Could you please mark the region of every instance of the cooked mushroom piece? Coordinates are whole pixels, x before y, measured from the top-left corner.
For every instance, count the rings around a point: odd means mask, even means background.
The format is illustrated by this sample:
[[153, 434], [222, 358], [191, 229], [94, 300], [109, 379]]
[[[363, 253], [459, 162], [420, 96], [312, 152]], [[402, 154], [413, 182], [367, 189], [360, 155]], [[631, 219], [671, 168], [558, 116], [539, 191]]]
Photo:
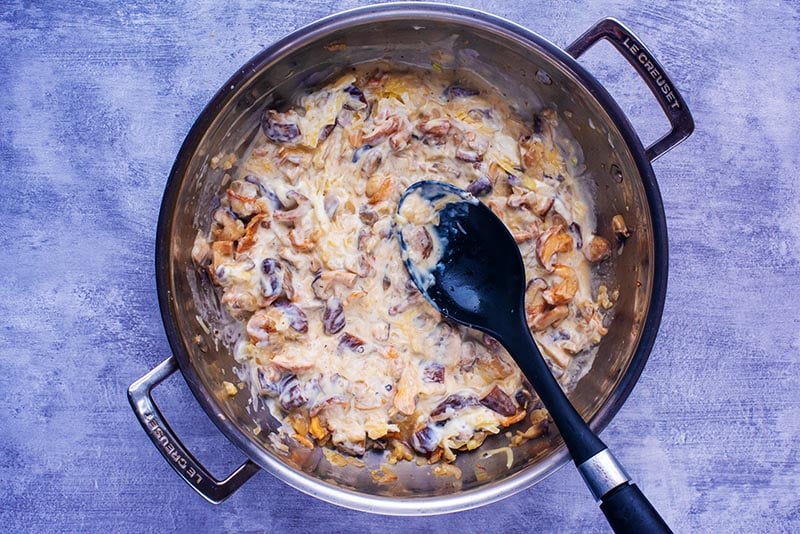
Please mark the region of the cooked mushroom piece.
[[299, 117], [294, 110], [284, 113], [279, 113], [274, 110], [267, 110], [262, 117], [261, 128], [267, 138], [276, 143], [286, 143], [295, 141], [300, 137], [301, 133], [297, 122]]
[[273, 307], [281, 312], [283, 319], [287, 321], [289, 327], [296, 332], [303, 334], [308, 332], [308, 320], [306, 314], [296, 305], [290, 302], [281, 300], [275, 303]]
[[611, 248], [609, 242], [603, 237], [594, 235], [583, 248], [583, 253], [587, 260], [593, 263], [597, 263], [603, 261], [611, 256]]
[[612, 219], [612, 228], [614, 232], [620, 240], [624, 240], [628, 238], [631, 234], [630, 230], [627, 228], [625, 220], [621, 214], [616, 214]]
[[267, 310], [262, 309], [254, 313], [248, 321], [246, 327], [246, 331], [252, 342], [256, 343], [269, 341], [270, 335], [275, 332], [275, 323], [268, 315]]
[[487, 395], [480, 400], [480, 404], [504, 416], [509, 417], [517, 413], [517, 408], [512, 399], [501, 389], [496, 385]]
[[283, 211], [276, 211], [273, 215], [274, 219], [281, 222], [294, 222], [301, 218], [312, 209], [308, 198], [295, 190], [291, 190], [287, 192], [286, 197], [296, 203], [296, 207], [292, 209]]
[[215, 210], [212, 215], [215, 224], [212, 227], [212, 235], [215, 240], [232, 241], [238, 240], [245, 232], [245, 228], [243, 222], [235, 216], [233, 212], [229, 209], [221, 207]]
[[411, 441], [412, 447], [418, 452], [422, 454], [429, 454], [433, 452], [437, 449], [439, 440], [438, 434], [432, 426], [426, 426], [413, 434]]
[[433, 119], [425, 121], [421, 121], [417, 126], [422, 133], [436, 137], [443, 137], [450, 131], [451, 127], [450, 121], [446, 119]]
[[312, 282], [312, 290], [316, 298], [322, 300], [327, 300], [330, 296], [335, 295], [342, 299], [344, 295], [342, 288], [353, 288], [358, 278], [357, 274], [344, 270], [322, 271]]
[[367, 101], [363, 91], [353, 84], [344, 89], [344, 92], [348, 94], [350, 98], [347, 103], [344, 104], [344, 108], [353, 111], [361, 110], [367, 107]]
[[358, 211], [359, 215], [359, 219], [365, 224], [369, 226], [373, 225], [377, 222], [379, 218], [379, 214], [370, 206], [366, 205], [362, 205]]
[[303, 393], [300, 383], [296, 375], [290, 374], [283, 378], [280, 384], [281, 391], [279, 399], [281, 405], [286, 411], [298, 408], [306, 404], [307, 399]]
[[377, 150], [369, 151], [363, 159], [361, 167], [361, 174], [363, 178], [368, 178], [372, 176], [381, 164], [382, 160], [382, 154]]
[[572, 249], [573, 243], [572, 237], [563, 232], [563, 227], [559, 225], [555, 225], [551, 227], [538, 238], [536, 246], [536, 252], [537, 258], [542, 266], [549, 272], [553, 272], [553, 260], [555, 255], [559, 253], [565, 253]]
[[474, 196], [479, 197], [487, 195], [491, 193], [493, 189], [493, 187], [488, 177], [482, 176], [475, 180], [467, 186], [466, 190]]
[[566, 318], [569, 314], [569, 309], [565, 304], [551, 309], [535, 317], [532, 322], [528, 322], [531, 329], [535, 331], [541, 331], [552, 325], [554, 325]]
[[352, 334], [345, 332], [339, 339], [339, 348], [342, 348], [357, 352], [364, 352], [363, 346], [367, 343], [364, 340]]
[[579, 224], [574, 222], [569, 225], [569, 230], [573, 237], [575, 241], [575, 245], [576, 249], [581, 249], [583, 245], [582, 232], [581, 228]]
[[279, 297], [283, 291], [283, 266], [280, 261], [272, 258], [267, 258], [262, 261], [261, 292], [263, 297], [267, 300], [267, 304], [271, 303]]
[[408, 250], [414, 254], [411, 260], [426, 259], [429, 257], [433, 249], [433, 242], [430, 234], [426, 227], [422, 226], [415, 226], [409, 231], [404, 233], [405, 242]]
[[346, 323], [346, 320], [342, 303], [340, 299], [334, 296], [327, 299], [323, 313], [323, 329], [326, 335], [334, 335], [343, 329]]
[[547, 289], [548, 285], [542, 278], [535, 278], [529, 282], [526, 288], [525, 299], [525, 307], [527, 319], [529, 324], [532, 324], [535, 319], [544, 311], [546, 304], [542, 292]]
[[332, 193], [327, 193], [324, 198], [324, 206], [325, 212], [329, 220], [333, 220], [335, 216], [337, 210], [339, 206], [339, 200], [337, 196]]
[[458, 412], [468, 407], [479, 405], [478, 399], [473, 395], [455, 394], [449, 396], [436, 407], [431, 413], [431, 420], [439, 422], [446, 420], [454, 416]]
[[266, 214], [260, 214], [253, 217], [248, 224], [244, 233], [244, 235], [239, 241], [237, 247], [237, 253], [245, 252], [253, 247], [256, 242], [256, 235], [260, 227], [269, 228], [269, 221]]
[[578, 289], [578, 280], [574, 269], [566, 265], [554, 265], [553, 274], [558, 281], [552, 284], [551, 288], [543, 292], [543, 298], [551, 305], [560, 305], [569, 303], [575, 295]]
[[444, 383], [445, 370], [444, 366], [435, 362], [432, 362], [425, 367], [423, 371], [423, 382], [434, 383]]

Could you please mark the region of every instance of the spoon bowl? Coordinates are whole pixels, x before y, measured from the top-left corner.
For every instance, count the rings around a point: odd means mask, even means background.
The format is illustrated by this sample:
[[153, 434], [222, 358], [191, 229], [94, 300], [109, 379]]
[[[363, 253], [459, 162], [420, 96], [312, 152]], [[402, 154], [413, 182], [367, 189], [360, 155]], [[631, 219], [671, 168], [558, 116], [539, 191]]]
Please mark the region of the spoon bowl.
[[[524, 308], [525, 271], [521, 255], [509, 253], [518, 249], [513, 238], [493, 212], [469, 193], [446, 183], [431, 181], [421, 181], [409, 187], [401, 198], [398, 209], [400, 211], [409, 195], [418, 195], [432, 203], [447, 200], [438, 212], [439, 223], [434, 227], [436, 235], [442, 246], [435, 270], [426, 272], [417, 265], [409, 254], [404, 254], [404, 262], [413, 279], [424, 295], [441, 313], [460, 323], [496, 336], [509, 326]], [[401, 230], [398, 234], [403, 249], [407, 249], [408, 245]]]

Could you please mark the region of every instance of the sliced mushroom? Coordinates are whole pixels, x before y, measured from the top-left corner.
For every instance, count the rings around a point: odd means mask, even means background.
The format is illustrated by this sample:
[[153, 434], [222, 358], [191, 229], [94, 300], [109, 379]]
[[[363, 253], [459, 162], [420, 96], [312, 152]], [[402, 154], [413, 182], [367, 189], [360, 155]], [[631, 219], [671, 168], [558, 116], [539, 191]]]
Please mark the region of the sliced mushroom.
[[268, 315], [266, 310], [263, 309], [259, 310], [251, 316], [246, 325], [246, 331], [252, 343], [269, 342], [270, 334], [276, 332], [274, 320]]
[[333, 335], [337, 333], [343, 329], [346, 323], [346, 320], [341, 300], [334, 296], [327, 299], [323, 313], [323, 329], [326, 334]]
[[349, 400], [347, 397], [340, 395], [336, 395], [325, 398], [320, 401], [316, 402], [311, 408], [309, 412], [309, 417], [314, 417], [327, 408], [331, 406], [339, 405], [340, 406], [345, 406], [349, 405]]
[[349, 100], [344, 104], [344, 108], [353, 111], [364, 109], [367, 107], [367, 100], [362, 90], [354, 85], [350, 85], [343, 90], [350, 96]]
[[268, 139], [276, 143], [287, 143], [295, 141], [300, 138], [301, 132], [297, 123], [299, 118], [296, 112], [293, 109], [285, 113], [279, 113], [274, 110], [267, 110], [262, 117], [261, 126], [262, 130]]
[[234, 250], [232, 241], [216, 241], [211, 244], [212, 259], [211, 268], [212, 275], [214, 275], [219, 267], [224, 263], [233, 259], [233, 254]]
[[480, 404], [506, 417], [509, 417], [517, 413], [517, 408], [512, 399], [501, 389], [496, 385], [487, 395], [480, 400]]
[[[301, 308], [290, 302], [281, 300], [276, 302], [273, 306], [274, 309], [280, 312], [282, 318], [288, 325], [291, 329], [298, 333], [303, 334], [308, 333], [308, 320], [306, 315]], [[276, 326], [280, 327], [279, 322]]]
[[235, 241], [239, 239], [245, 232], [245, 228], [243, 222], [235, 216], [233, 212], [229, 209], [221, 207], [214, 211], [212, 215], [214, 222], [212, 226], [212, 235], [214, 240]]
[[531, 231], [519, 231], [514, 233], [513, 231], [512, 236], [517, 244], [522, 243], [533, 239], [534, 235]]
[[369, 178], [376, 172], [382, 161], [382, 156], [381, 152], [377, 150], [374, 150], [369, 152], [363, 157], [361, 167], [361, 174], [362, 178]]
[[532, 191], [529, 191], [522, 194], [513, 194], [509, 196], [506, 202], [507, 206], [515, 209], [519, 209], [524, 207], [529, 209], [535, 203], [537, 194]]
[[433, 248], [433, 243], [431, 235], [425, 226], [415, 226], [409, 231], [403, 233], [404, 240], [407, 248], [413, 255], [411, 260], [416, 261], [428, 258], [432, 252]]
[[289, 301], [295, 301], [295, 286], [294, 288], [292, 269], [287, 267], [284, 271], [283, 287], [285, 295]]
[[280, 394], [280, 389], [279, 385], [281, 378], [281, 374], [278, 368], [272, 365], [268, 365], [264, 366], [260, 366], [258, 370], [258, 377], [259, 393], [261, 396], [276, 397]]
[[371, 149], [374, 147], [369, 144], [364, 144], [355, 150], [354, 150], [351, 162], [354, 163], [358, 162], [360, 158]]
[[456, 151], [455, 158], [459, 160], [471, 163], [477, 163], [482, 161], [482, 155], [477, 153], [477, 151], [472, 150], [459, 146]]
[[436, 119], [424, 120], [419, 122], [417, 126], [422, 133], [437, 137], [445, 136], [451, 130], [451, 122], [447, 119], [438, 118]]
[[316, 298], [323, 300], [327, 300], [330, 296], [335, 295], [340, 298], [343, 298], [343, 292], [340, 287], [353, 288], [358, 278], [357, 274], [344, 270], [322, 271], [312, 282], [312, 290]]
[[547, 289], [548, 285], [542, 278], [535, 278], [528, 283], [526, 288], [525, 299], [525, 305], [526, 317], [529, 325], [533, 323], [539, 315], [543, 313], [547, 305], [543, 296], [543, 291]]
[[439, 363], [433, 362], [424, 367], [422, 381], [430, 383], [443, 383], [445, 374], [445, 367]]
[[376, 204], [390, 197], [392, 192], [393, 192], [394, 182], [392, 178], [386, 177], [381, 182], [378, 188], [374, 192], [373, 194], [369, 195], [369, 204]]
[[318, 143], [320, 143], [329, 137], [335, 128], [336, 123], [331, 123], [333, 124], [328, 124], [323, 127], [320, 131], [318, 138]]
[[341, 349], [347, 349], [356, 352], [364, 352], [364, 348], [363, 348], [366, 343], [364, 340], [352, 334], [345, 332], [339, 339], [338, 347]]
[[278, 163], [276, 167], [286, 178], [289, 183], [296, 184], [301, 174], [309, 167], [311, 158], [311, 153], [301, 148], [294, 148], [283, 146], [278, 150]]
[[460, 411], [466, 408], [478, 405], [479, 401], [474, 395], [466, 394], [454, 394], [449, 396], [436, 407], [431, 413], [431, 420], [437, 422], [445, 421], [456, 415]]
[[296, 409], [306, 404], [307, 399], [303, 393], [299, 380], [295, 374], [288, 374], [280, 383], [281, 392], [279, 398], [281, 406], [287, 411]]
[[324, 200], [324, 206], [325, 212], [329, 220], [333, 220], [339, 206], [339, 201], [338, 197], [334, 194], [329, 192], [325, 195]]
[[359, 219], [366, 225], [371, 226], [377, 222], [379, 218], [379, 214], [371, 207], [367, 205], [362, 205], [358, 211], [359, 215]]
[[520, 150], [522, 157], [522, 161], [524, 170], [538, 170], [544, 165], [546, 157], [545, 152], [545, 148], [541, 140], [536, 136], [532, 137], [525, 137], [520, 142]]
[[247, 225], [244, 235], [237, 245], [237, 253], [242, 253], [252, 248], [256, 242], [256, 234], [260, 228], [269, 228], [270, 222], [267, 218], [267, 214], [260, 214], [253, 217]]
[[609, 242], [601, 236], [593, 235], [589, 241], [583, 246], [583, 253], [587, 260], [593, 263], [597, 263], [603, 261], [611, 256], [611, 248]]
[[487, 195], [491, 193], [493, 189], [492, 184], [488, 177], [482, 176], [475, 180], [467, 186], [466, 190], [474, 196], [479, 197]]
[[481, 121], [492, 117], [492, 110], [489, 108], [471, 108], [466, 114], [474, 121]]
[[364, 134], [362, 138], [363, 142], [374, 146], [382, 142], [397, 131], [400, 125], [400, 119], [396, 116], [392, 115], [384, 118], [382, 117], [376, 117], [375, 125], [371, 132]]
[[286, 198], [296, 202], [296, 207], [292, 209], [283, 211], [277, 211], [273, 214], [273, 218], [281, 222], [294, 222], [301, 218], [311, 210], [311, 205], [307, 197], [296, 191], [291, 190], [286, 193]]
[[389, 136], [389, 143], [392, 149], [397, 152], [406, 147], [411, 138], [413, 131], [413, 126], [404, 116], [400, 116], [398, 122], [397, 131]]
[[554, 266], [553, 275], [560, 281], [553, 283], [551, 287], [542, 294], [544, 299], [548, 304], [557, 306], [569, 303], [575, 295], [578, 289], [578, 282], [575, 270], [566, 265], [558, 264]]
[[532, 191], [522, 193], [515, 193], [509, 196], [507, 200], [507, 205], [515, 209], [526, 208], [538, 216], [543, 217], [548, 213], [554, 204], [554, 197], [536, 193]]
[[535, 317], [533, 321], [529, 322], [529, 326], [535, 331], [539, 331], [543, 330], [549, 326], [556, 324], [567, 317], [569, 314], [569, 309], [565, 304], [551, 309]]
[[226, 193], [231, 210], [238, 216], [244, 218], [249, 217], [254, 214], [268, 212], [268, 199], [259, 196], [259, 187], [255, 184], [242, 180], [235, 180], [227, 189]]
[[435, 429], [428, 425], [413, 434], [411, 440], [411, 445], [419, 454], [429, 454], [434, 452], [438, 448], [439, 438], [439, 434]]
[[552, 226], [538, 238], [536, 246], [536, 252], [537, 258], [542, 266], [549, 272], [553, 272], [553, 267], [552, 263], [556, 254], [567, 252], [573, 248], [573, 241], [571, 236], [563, 232], [563, 227], [559, 225]]
[[266, 300], [267, 305], [275, 301], [283, 292], [283, 284], [284, 278], [283, 271], [284, 267], [280, 261], [272, 258], [267, 258], [263, 260], [261, 268], [261, 294]]
[[531, 211], [538, 216], [544, 218], [554, 205], [555, 198], [551, 196], [543, 195], [538, 195], [533, 205], [530, 206]]
[[293, 229], [288, 232], [289, 241], [294, 249], [300, 252], [307, 252], [311, 250], [315, 247], [319, 234], [319, 229], [309, 231], [306, 229], [302, 231], [296, 228]]

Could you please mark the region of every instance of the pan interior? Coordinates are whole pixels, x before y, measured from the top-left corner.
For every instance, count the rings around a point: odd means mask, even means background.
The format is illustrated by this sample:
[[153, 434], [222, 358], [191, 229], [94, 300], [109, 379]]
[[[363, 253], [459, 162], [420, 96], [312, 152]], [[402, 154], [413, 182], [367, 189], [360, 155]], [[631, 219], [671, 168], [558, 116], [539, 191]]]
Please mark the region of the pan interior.
[[[226, 320], [210, 282], [195, 267], [190, 256], [197, 230], [208, 226], [226, 171], [211, 163], [220, 154], [243, 155], [257, 132], [262, 111], [286, 101], [297, 91], [320, 86], [355, 65], [374, 62], [403, 66], [464, 70], [491, 81], [513, 103], [523, 118], [544, 107], [553, 108], [583, 150], [587, 189], [594, 200], [598, 234], [616, 244], [610, 218], [621, 213], [632, 232], [621, 253], [601, 265], [597, 279], [620, 291], [607, 336], [600, 343], [593, 366], [569, 397], [580, 414], [592, 421], [597, 431], [618, 408], [620, 392], [616, 389], [627, 372], [637, 373], [642, 366], [633, 361], [648, 310], [654, 275], [653, 226], [639, 166], [612, 116], [585, 87], [566, 58], [548, 43], [517, 34], [511, 26], [489, 17], [480, 20], [473, 12], [424, 10], [416, 12], [388, 9], [335, 18], [294, 35], [256, 57], [220, 92], [201, 117], [183, 147], [168, 185], [160, 237], [166, 244], [158, 261], [168, 308], [163, 312], [173, 350], [193, 391], [216, 424], [255, 461], [295, 487], [339, 504], [386, 513], [433, 513], [477, 506], [527, 487], [553, 471], [568, 458], [557, 432], [514, 448], [512, 466], [506, 467], [506, 454], [484, 455], [484, 451], [506, 446], [508, 439], [500, 433], [475, 451], [459, 454], [456, 464], [462, 476], [437, 476], [430, 466], [403, 461], [391, 467], [398, 480], [383, 484], [369, 474], [385, 461], [380, 451], [365, 454], [364, 465], [333, 466], [319, 450], [300, 447], [286, 452], [276, 449], [268, 438], [271, 419], [262, 411], [253, 411], [246, 392], [228, 398], [222, 381], [231, 380], [236, 363], [226, 345], [214, 337], [215, 330], [223, 340], [228, 333]], [[415, 501], [412, 510], [392, 503]], [[469, 499], [446, 501], [467, 495]]]

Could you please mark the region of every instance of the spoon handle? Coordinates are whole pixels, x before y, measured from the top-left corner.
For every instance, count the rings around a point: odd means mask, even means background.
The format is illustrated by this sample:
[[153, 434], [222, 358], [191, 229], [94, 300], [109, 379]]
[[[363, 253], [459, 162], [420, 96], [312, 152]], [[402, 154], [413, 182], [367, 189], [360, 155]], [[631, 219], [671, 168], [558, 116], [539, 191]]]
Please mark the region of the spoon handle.
[[567, 447], [585, 482], [598, 502], [610, 525], [616, 533], [671, 533], [672, 531], [637, 486], [633, 484], [622, 466], [614, 457], [599, 437], [593, 432], [571, 404], [545, 362], [523, 319], [523, 327], [501, 336], [500, 340], [518, 364], [530, 382], [558, 428]]
[[547, 365], [530, 333], [525, 321], [520, 327], [506, 333], [498, 338], [512, 356], [533, 387], [554, 421], [576, 465], [580, 465], [607, 448], [605, 444], [591, 430], [569, 401]]

